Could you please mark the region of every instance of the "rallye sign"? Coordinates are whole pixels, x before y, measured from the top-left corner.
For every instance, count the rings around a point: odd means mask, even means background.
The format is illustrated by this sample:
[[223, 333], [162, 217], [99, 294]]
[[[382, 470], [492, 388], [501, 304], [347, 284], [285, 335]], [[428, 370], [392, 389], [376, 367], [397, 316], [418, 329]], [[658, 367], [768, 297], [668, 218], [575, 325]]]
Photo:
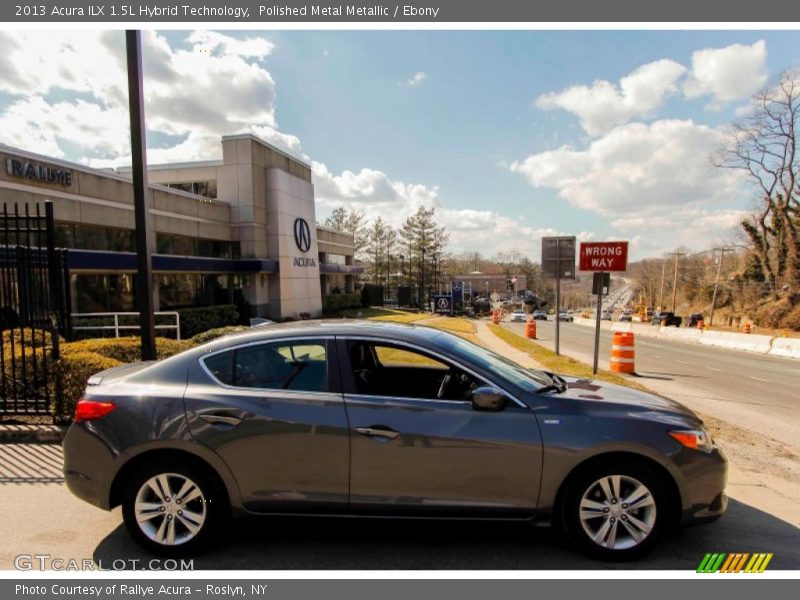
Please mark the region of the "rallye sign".
[[607, 272], [612, 272], [627, 271], [628, 241], [614, 241], [612, 242], [582, 242], [580, 246], [579, 267], [580, 271]]

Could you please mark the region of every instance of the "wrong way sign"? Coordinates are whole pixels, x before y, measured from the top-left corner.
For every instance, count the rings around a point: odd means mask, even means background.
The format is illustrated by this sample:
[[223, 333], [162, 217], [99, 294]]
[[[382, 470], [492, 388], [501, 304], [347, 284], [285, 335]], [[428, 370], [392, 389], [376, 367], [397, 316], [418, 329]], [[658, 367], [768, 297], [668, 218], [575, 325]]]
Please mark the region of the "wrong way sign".
[[613, 241], [611, 242], [582, 242], [580, 246], [579, 263], [579, 269], [582, 271], [599, 272], [618, 272], [627, 270], [628, 241]]

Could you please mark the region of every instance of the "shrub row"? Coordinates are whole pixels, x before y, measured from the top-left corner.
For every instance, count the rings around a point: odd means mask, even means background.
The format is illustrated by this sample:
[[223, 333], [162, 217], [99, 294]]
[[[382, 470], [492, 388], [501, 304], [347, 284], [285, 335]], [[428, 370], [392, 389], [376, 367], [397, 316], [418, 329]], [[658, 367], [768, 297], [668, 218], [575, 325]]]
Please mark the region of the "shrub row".
[[181, 337], [185, 339], [190, 338], [198, 334], [212, 329], [236, 325], [242, 323], [239, 310], [234, 304], [229, 305], [220, 305], [205, 307], [183, 309], [179, 310]]
[[348, 294], [329, 294], [323, 297], [323, 311], [326, 313], [333, 313], [347, 309], [362, 307], [362, 301], [361, 294], [357, 293], [352, 293]]

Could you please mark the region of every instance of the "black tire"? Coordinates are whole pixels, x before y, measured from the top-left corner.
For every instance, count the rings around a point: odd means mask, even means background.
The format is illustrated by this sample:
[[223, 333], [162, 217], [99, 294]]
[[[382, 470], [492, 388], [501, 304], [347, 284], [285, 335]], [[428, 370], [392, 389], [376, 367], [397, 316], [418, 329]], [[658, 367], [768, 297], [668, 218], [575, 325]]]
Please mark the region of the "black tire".
[[[566, 485], [560, 507], [560, 525], [574, 547], [580, 551], [593, 557], [609, 561], [624, 561], [639, 558], [651, 550], [658, 543], [666, 524], [670, 519], [668, 498], [664, 483], [659, 475], [644, 463], [617, 461], [600, 463], [579, 471]], [[607, 504], [605, 516], [592, 518], [585, 522], [588, 528], [598, 535], [607, 518], [611, 522], [616, 522], [617, 532], [621, 536], [613, 541], [620, 547], [607, 547], [593, 540], [580, 517], [580, 507], [585, 494], [590, 494], [587, 500]], [[623, 511], [621, 499], [625, 499], [636, 486], [631, 480], [644, 486], [650, 493], [653, 504], [640, 508]], [[612, 504], [599, 500], [605, 496], [598, 482], [614, 476], [621, 476], [620, 493], [616, 503]], [[641, 529], [633, 524], [640, 521], [651, 527], [641, 540], [636, 540], [626, 527], [641, 533]], [[612, 517], [611, 510], [621, 512], [623, 516]], [[605, 544], [611, 539], [606, 537]]]
[[[224, 492], [210, 475], [207, 469], [189, 462], [179, 461], [166, 461], [162, 463], [143, 466], [134, 473], [123, 493], [122, 502], [122, 512], [127, 531], [132, 538], [142, 547], [153, 554], [168, 557], [180, 557], [196, 555], [207, 549], [210, 542], [218, 536], [230, 514]], [[177, 512], [180, 508], [179, 499], [171, 498], [170, 512], [174, 512], [176, 540], [183, 536], [185, 540], [171, 545], [151, 539], [153, 532], [167, 516], [157, 516], [140, 526], [136, 516], [135, 505], [140, 491], [157, 504], [158, 500], [151, 489], [144, 488], [148, 481], [159, 475], [167, 475], [170, 487], [177, 493], [183, 478], [195, 484], [202, 497], [193, 499], [182, 507], [192, 510], [186, 514], [203, 514], [204, 518], [198, 530], [193, 533], [184, 524], [187, 515], [179, 517]], [[145, 532], [144, 527], [148, 528], [151, 535]]]

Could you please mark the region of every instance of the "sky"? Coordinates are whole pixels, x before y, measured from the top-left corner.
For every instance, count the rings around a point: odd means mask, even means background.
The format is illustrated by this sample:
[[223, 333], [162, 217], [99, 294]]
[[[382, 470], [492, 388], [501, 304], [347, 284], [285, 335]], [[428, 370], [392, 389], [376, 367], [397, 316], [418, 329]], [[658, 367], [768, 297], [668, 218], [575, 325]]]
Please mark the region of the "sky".
[[[450, 251], [478, 251], [487, 256], [512, 249], [538, 260], [542, 235], [576, 235], [582, 240], [630, 240], [633, 260], [660, 255], [682, 246], [700, 251], [731, 239], [756, 198], [756, 191], [740, 173], [713, 167], [712, 156], [725, 141], [729, 124], [748, 109], [752, 94], [799, 60], [798, 32], [753, 31], [151, 31], [143, 33], [149, 164], [221, 158], [221, 135], [251, 132], [311, 163], [320, 221], [335, 207], [344, 206], [398, 225], [420, 206], [435, 207], [438, 220], [450, 230]], [[0, 143], [97, 167], [127, 166], [130, 162], [123, 31], [0, 31]]]

